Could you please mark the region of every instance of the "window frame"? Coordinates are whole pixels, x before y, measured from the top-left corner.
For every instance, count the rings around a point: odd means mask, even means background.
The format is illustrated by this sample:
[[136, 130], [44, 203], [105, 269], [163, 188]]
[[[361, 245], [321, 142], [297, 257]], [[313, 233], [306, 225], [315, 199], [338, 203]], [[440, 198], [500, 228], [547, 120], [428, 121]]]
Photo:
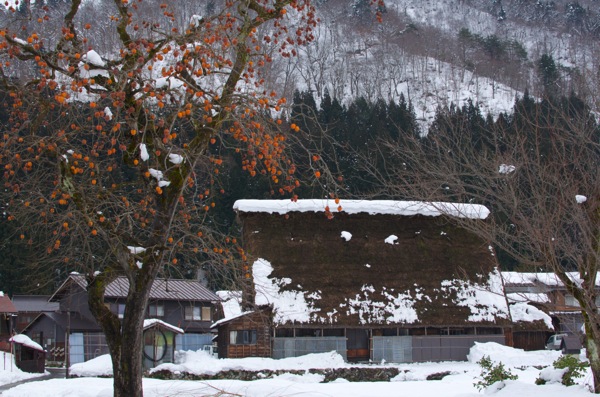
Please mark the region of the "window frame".
[[161, 302], [157, 302], [153, 303], [148, 304], [148, 316], [152, 318], [161, 318], [165, 317], [165, 311], [164, 304]]
[[201, 319], [201, 310], [200, 306], [192, 305], [187, 305], [189, 306], [185, 306], [184, 313], [184, 319], [187, 321], [200, 321]]
[[212, 308], [209, 306], [201, 306], [200, 311], [200, 315], [201, 321], [212, 321]]
[[229, 336], [229, 341], [230, 345], [257, 345], [257, 329], [247, 329], [245, 330], [231, 330]]

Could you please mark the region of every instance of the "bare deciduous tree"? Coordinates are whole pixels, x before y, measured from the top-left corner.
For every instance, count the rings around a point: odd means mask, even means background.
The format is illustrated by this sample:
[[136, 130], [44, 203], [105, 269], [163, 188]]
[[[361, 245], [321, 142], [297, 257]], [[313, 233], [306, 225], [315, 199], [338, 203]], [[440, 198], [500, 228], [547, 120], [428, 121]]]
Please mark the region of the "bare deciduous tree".
[[401, 145], [389, 141], [381, 146], [388, 159], [394, 159], [392, 168], [388, 168], [385, 176], [371, 169], [371, 176], [386, 186], [379, 194], [429, 201], [475, 202], [489, 206], [493, 215], [489, 222], [474, 225], [465, 222], [463, 226], [480, 235], [533, 271], [553, 271], [581, 306], [585, 328], [587, 353], [594, 377], [594, 391], [600, 393], [600, 314], [595, 302], [599, 295], [600, 243], [600, 134], [595, 119], [574, 100], [565, 100], [560, 104], [543, 103], [535, 104], [530, 100], [516, 106], [514, 115], [509, 120], [499, 121], [487, 130], [476, 131], [469, 127], [467, 118], [454, 122], [439, 120], [426, 138], [408, 137]]

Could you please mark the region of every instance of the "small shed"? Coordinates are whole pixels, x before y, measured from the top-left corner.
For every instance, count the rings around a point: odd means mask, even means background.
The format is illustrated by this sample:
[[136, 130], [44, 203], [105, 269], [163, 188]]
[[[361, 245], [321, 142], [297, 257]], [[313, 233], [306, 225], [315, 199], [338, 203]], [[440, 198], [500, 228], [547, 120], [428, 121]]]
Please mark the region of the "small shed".
[[214, 323], [211, 328], [218, 328], [217, 345], [219, 358], [269, 357], [272, 356], [270, 327], [271, 328], [272, 311], [269, 308], [261, 310], [243, 312], [232, 317], [222, 319]]
[[40, 345], [32, 340], [27, 336], [23, 334], [17, 334], [10, 338], [15, 358], [15, 362], [17, 367], [26, 372], [35, 373], [45, 373], [45, 360], [46, 352]]
[[158, 319], [145, 319], [143, 329], [144, 338], [143, 355], [143, 364], [145, 369], [153, 368], [162, 363], [172, 363], [174, 359], [175, 345], [175, 335], [185, 333], [182, 329]]

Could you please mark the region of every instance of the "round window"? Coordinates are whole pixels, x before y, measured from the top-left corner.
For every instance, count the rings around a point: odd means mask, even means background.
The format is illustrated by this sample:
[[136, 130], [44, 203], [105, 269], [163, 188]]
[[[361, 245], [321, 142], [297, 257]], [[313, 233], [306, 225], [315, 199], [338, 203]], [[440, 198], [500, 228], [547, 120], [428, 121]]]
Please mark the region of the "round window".
[[162, 330], [158, 329], [149, 329], [144, 334], [144, 347], [143, 351], [144, 357], [151, 361], [156, 362], [162, 360], [165, 356], [167, 352], [167, 340], [166, 336]]

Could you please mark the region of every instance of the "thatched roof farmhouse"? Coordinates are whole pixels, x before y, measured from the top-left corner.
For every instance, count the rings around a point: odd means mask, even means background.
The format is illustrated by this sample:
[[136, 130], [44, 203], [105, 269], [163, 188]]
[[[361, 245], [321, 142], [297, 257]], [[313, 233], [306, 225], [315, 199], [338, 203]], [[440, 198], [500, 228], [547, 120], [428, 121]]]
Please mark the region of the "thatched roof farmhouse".
[[[320, 351], [336, 350], [351, 360], [423, 361], [435, 359], [464, 359], [474, 341], [496, 341], [505, 344], [511, 326], [509, 311], [495, 257], [489, 244], [468, 231], [448, 221], [448, 217], [460, 217], [469, 222], [484, 222], [490, 212], [482, 205], [395, 201], [273, 200], [239, 200], [234, 205], [243, 227], [243, 244], [251, 260], [255, 307], [269, 308], [271, 333], [271, 356], [284, 357]], [[240, 341], [220, 337], [219, 343], [235, 345]], [[229, 333], [237, 330], [223, 328]]]

